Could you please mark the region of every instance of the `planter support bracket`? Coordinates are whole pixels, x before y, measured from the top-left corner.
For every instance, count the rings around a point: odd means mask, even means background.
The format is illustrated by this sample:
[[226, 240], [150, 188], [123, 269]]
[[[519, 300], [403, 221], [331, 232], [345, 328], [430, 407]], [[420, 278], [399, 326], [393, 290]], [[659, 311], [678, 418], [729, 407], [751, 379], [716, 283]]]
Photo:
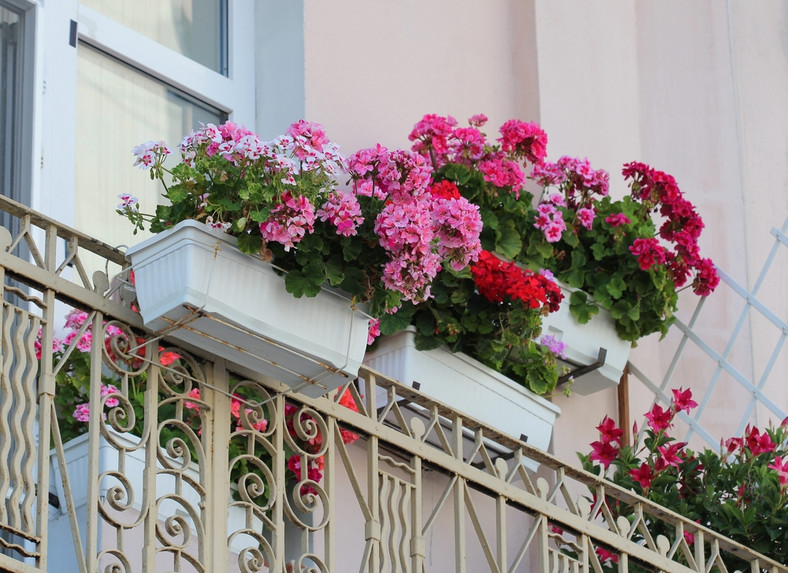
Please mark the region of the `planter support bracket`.
[[557, 386], [566, 383], [571, 377], [576, 379], [581, 376], [594, 371], [603, 366], [605, 363], [607, 352], [605, 348], [600, 347], [598, 353], [597, 360], [589, 365], [579, 367], [560, 377], [557, 382]]

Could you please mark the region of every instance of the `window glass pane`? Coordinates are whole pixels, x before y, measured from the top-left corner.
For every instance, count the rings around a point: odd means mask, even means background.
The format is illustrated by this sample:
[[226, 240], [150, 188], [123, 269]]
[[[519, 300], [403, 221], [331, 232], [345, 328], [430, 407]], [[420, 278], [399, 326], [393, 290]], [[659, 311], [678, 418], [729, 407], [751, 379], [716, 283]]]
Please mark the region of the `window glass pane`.
[[132, 147], [150, 140], [165, 140], [173, 151], [170, 164], [174, 165], [179, 159], [178, 145], [183, 137], [202, 123], [220, 123], [225, 119], [221, 113], [126, 65], [81, 43], [78, 52], [75, 214], [75, 227], [113, 246], [134, 244], [146, 236], [132, 236], [132, 225], [115, 213], [118, 203], [118, 194], [129, 193], [139, 198], [142, 212], [152, 213], [161, 199], [161, 183], [150, 180], [149, 173], [133, 166]]
[[0, 4], [0, 192], [4, 195], [20, 201], [18, 183], [14, 178], [18, 167], [16, 153], [18, 138], [19, 101], [18, 97], [21, 68], [21, 39], [22, 25], [21, 16]]
[[81, 0], [83, 4], [128, 27], [182, 54], [223, 75], [227, 75], [226, 39], [227, 35], [226, 0]]

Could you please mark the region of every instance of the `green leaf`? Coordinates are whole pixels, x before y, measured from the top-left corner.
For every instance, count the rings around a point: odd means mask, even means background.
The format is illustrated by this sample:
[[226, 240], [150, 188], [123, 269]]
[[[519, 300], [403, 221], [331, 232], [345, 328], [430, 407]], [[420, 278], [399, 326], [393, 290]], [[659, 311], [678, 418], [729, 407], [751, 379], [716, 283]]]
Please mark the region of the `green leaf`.
[[447, 165], [439, 171], [445, 178], [453, 181], [458, 184], [465, 184], [470, 180], [471, 174], [469, 168], [463, 165], [455, 163]]
[[249, 218], [254, 221], [258, 223], [265, 221], [269, 218], [270, 213], [270, 209], [262, 209], [258, 210], [254, 210], [249, 213]]
[[571, 252], [571, 264], [573, 268], [582, 268], [586, 265], [587, 259], [586, 255], [581, 249], [576, 249]]
[[482, 219], [483, 227], [489, 229], [497, 229], [499, 221], [497, 215], [491, 211], [482, 211]]
[[614, 276], [609, 280], [607, 287], [607, 292], [613, 299], [617, 299], [621, 298], [624, 292], [627, 288], [626, 283], [621, 276]]
[[362, 300], [366, 300], [368, 287], [368, 279], [362, 270], [357, 267], [346, 267], [344, 270], [344, 278], [338, 286], [347, 293]]
[[574, 291], [570, 297], [570, 310], [580, 324], [586, 324], [591, 318], [599, 312], [599, 308], [593, 303], [588, 303], [588, 298], [586, 293], [582, 291]]
[[257, 233], [245, 233], [237, 236], [238, 247], [241, 252], [248, 254], [255, 254], [259, 252], [262, 246], [262, 237]]
[[241, 232], [245, 229], [248, 219], [245, 217], [240, 217], [233, 225], [233, 226], [237, 232]]
[[325, 273], [327, 279], [332, 286], [337, 286], [344, 281], [343, 262], [339, 256], [334, 256], [325, 262]]
[[569, 272], [561, 277], [564, 280], [573, 288], [580, 288], [584, 286], [585, 277], [585, 273], [581, 270], [577, 268], [572, 268]]
[[361, 253], [362, 247], [361, 243], [357, 241], [353, 241], [349, 238], [345, 238], [342, 245], [343, 249], [343, 257], [345, 261], [356, 261]]
[[182, 202], [187, 198], [189, 194], [189, 190], [183, 185], [175, 185], [170, 187], [165, 195], [173, 204]]
[[316, 264], [310, 264], [299, 270], [293, 270], [287, 273], [285, 277], [285, 282], [286, 290], [292, 294], [297, 298], [301, 298], [302, 296], [313, 297], [319, 293], [325, 280], [325, 276], [323, 268]]
[[396, 313], [392, 314], [385, 313], [380, 319], [380, 330], [382, 335], [390, 335], [405, 329], [409, 326], [415, 312], [415, 307], [412, 305], [403, 305]]
[[496, 234], [496, 250], [505, 257], [509, 259], [514, 259], [521, 251], [523, 247], [522, 241], [520, 235], [515, 226], [513, 221], [508, 220], [503, 222], [498, 228]]

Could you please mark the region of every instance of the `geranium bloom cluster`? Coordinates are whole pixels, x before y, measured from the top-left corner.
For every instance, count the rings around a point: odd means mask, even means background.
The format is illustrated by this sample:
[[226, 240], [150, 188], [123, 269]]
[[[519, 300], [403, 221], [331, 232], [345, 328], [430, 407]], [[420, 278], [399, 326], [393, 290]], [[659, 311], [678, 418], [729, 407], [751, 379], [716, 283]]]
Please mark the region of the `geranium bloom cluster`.
[[265, 240], [278, 242], [284, 246], [285, 251], [288, 251], [304, 238], [307, 233], [312, 233], [314, 229], [314, 223], [316, 218], [315, 207], [305, 196], [295, 196], [287, 192], [282, 195], [277, 204], [272, 208], [268, 219], [260, 224], [260, 233]]
[[417, 303], [429, 298], [431, 284], [445, 259], [454, 269], [460, 270], [477, 258], [480, 247], [481, 220], [478, 208], [460, 195], [444, 188], [434, 193], [430, 192], [432, 169], [422, 156], [402, 150], [390, 151], [384, 147], [378, 146], [355, 153], [348, 161], [354, 192], [358, 197], [365, 197], [384, 202], [374, 222], [374, 230], [381, 246], [388, 254], [381, 279], [386, 288], [401, 293], [404, 300]]
[[347, 237], [357, 235], [357, 229], [364, 221], [361, 207], [356, 198], [352, 193], [341, 191], [330, 193], [328, 198], [316, 214], [323, 222], [327, 221], [336, 228], [338, 234]]
[[[165, 193], [190, 211], [178, 210], [178, 217], [206, 220], [215, 228], [242, 233], [257, 224], [262, 237], [291, 248], [311, 232], [316, 210], [335, 186], [337, 177], [345, 172], [345, 160], [336, 144], [329, 141], [320, 125], [302, 120], [290, 126], [286, 133], [270, 141], [263, 141], [252, 132], [231, 122], [218, 125], [208, 124], [186, 136], [180, 144], [182, 164], [170, 171], [162, 165], [170, 151], [163, 142], [148, 142], [134, 148], [135, 165], [154, 169], [153, 176], [162, 179], [165, 171], [173, 175], [174, 185]], [[141, 228], [145, 220], [150, 219], [157, 231], [173, 224], [173, 211], [165, 207], [157, 211], [157, 216], [148, 216], [138, 213], [134, 197], [123, 197], [118, 211]]]
[[659, 229], [659, 237], [672, 246], [672, 251], [654, 244], [633, 246], [632, 253], [639, 257], [641, 268], [648, 268], [652, 265], [666, 263], [676, 286], [681, 287], [693, 276], [692, 286], [695, 293], [701, 296], [705, 296], [711, 293], [719, 283], [719, 278], [711, 259], [701, 258], [698, 240], [704, 227], [703, 221], [691, 203], [685, 199], [673, 176], [638, 162], [632, 162], [624, 166], [623, 174], [631, 183], [632, 195], [641, 202], [648, 211], [658, 210], [664, 221]]
[[522, 302], [527, 308], [535, 309], [543, 307], [551, 311], [557, 310], [563, 297], [560, 289], [555, 283], [544, 276], [529, 270], [518, 267], [515, 263], [503, 261], [488, 251], [482, 251], [479, 257], [479, 261], [470, 267], [477, 287], [480, 293], [491, 302], [501, 303], [507, 300]]
[[544, 187], [557, 187], [560, 193], [546, 193], [537, 208], [538, 213], [534, 226], [544, 232], [546, 240], [551, 243], [559, 241], [568, 224], [573, 228], [581, 226], [591, 231], [596, 213], [594, 204], [597, 199], [609, 195], [609, 176], [606, 171], [593, 169], [587, 159], [582, 160], [563, 155], [556, 163], [542, 162], [534, 165], [531, 177]]
[[517, 198], [526, 179], [521, 167], [521, 161], [541, 162], [546, 155], [547, 134], [536, 124], [513, 120], [507, 121], [500, 129], [499, 147], [489, 145], [484, 134], [478, 128], [486, 124], [487, 118], [482, 115], [473, 116], [469, 122], [471, 127], [457, 127], [457, 121], [451, 116], [442, 116], [432, 114], [424, 116], [414, 127], [409, 136], [410, 141], [414, 141], [412, 150], [429, 158], [435, 169], [453, 163], [476, 166], [483, 175], [484, 179], [502, 191], [513, 193]]
[[[133, 221], [140, 230], [149, 219], [151, 231], [160, 232], [185, 219], [197, 219], [237, 237], [240, 251], [250, 254], [262, 253], [290, 275], [285, 287], [296, 296], [314, 296], [330, 278], [341, 284], [359, 301], [373, 300], [372, 315], [396, 311], [403, 301], [422, 301], [430, 297], [430, 285], [444, 264], [459, 271], [476, 259], [480, 246], [481, 218], [477, 207], [458, 194], [431, 194], [432, 168], [423, 156], [409, 151], [389, 150], [381, 146], [359, 151], [346, 160], [318, 124], [301, 120], [291, 125], [284, 134], [270, 141], [262, 141], [248, 130], [230, 122], [217, 126], [209, 123], [185, 137], [180, 146], [182, 163], [171, 169], [162, 166], [167, 149], [160, 141], [134, 148], [141, 166], [161, 166], [153, 175], [161, 180], [165, 171], [173, 176], [173, 184], [165, 188], [172, 205], [159, 205], [154, 216], [140, 214], [134, 197], [122, 196], [118, 212]], [[348, 189], [340, 187], [346, 177], [352, 183]]]

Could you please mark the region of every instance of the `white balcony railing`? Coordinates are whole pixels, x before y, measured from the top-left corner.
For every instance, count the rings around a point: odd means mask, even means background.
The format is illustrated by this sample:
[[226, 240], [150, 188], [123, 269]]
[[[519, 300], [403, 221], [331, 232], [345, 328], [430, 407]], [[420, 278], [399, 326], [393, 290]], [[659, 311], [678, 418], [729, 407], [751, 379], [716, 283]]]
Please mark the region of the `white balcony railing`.
[[[207, 356], [198, 348], [176, 348], [146, 330], [108, 278], [125, 267], [123, 254], [1, 197], [2, 209], [19, 219], [21, 232], [14, 237], [0, 229], [0, 271], [5, 289], [1, 323], [0, 438], [0, 568], [12, 571], [293, 571], [590, 571], [616, 570], [704, 571], [741, 569], [788, 572], [788, 567], [773, 562], [701, 526], [451, 409], [396, 381], [362, 367], [360, 378], [343, 387], [351, 399], [301, 397], [280, 383]], [[62, 369], [72, 365], [78, 337], [92, 331], [89, 366], [90, 432], [64, 444], [58, 418], [64, 422]], [[68, 307], [84, 310], [88, 316], [73, 346], [53, 355], [52, 341]], [[87, 255], [101, 257], [106, 272], [89, 277], [84, 263]], [[313, 469], [313, 480], [295, 483], [292, 468]], [[117, 386], [102, 406], [101, 384]], [[41, 360], [36, 357], [40, 332]]]

